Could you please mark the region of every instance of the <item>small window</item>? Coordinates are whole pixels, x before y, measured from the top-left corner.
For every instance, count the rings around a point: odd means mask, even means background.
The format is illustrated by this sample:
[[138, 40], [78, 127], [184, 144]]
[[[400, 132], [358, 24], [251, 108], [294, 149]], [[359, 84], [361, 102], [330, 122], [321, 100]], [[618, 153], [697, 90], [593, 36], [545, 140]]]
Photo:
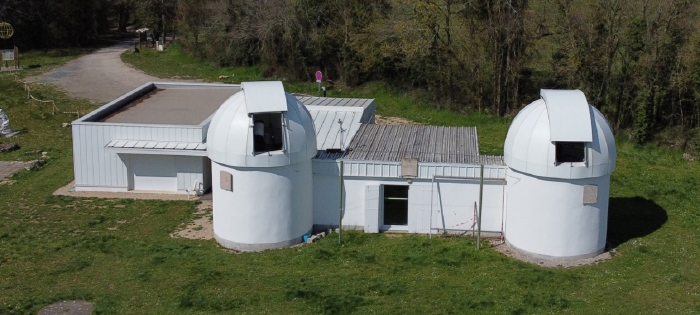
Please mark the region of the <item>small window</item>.
[[402, 226], [407, 225], [408, 217], [408, 192], [409, 186], [403, 186], [385, 185], [383, 188], [384, 199], [383, 210], [383, 225], [398, 225]]
[[252, 115], [253, 125], [253, 139], [254, 151], [257, 153], [281, 150], [283, 149], [283, 138], [282, 117], [282, 113], [258, 113]]
[[555, 142], [556, 162], [560, 163], [569, 162], [585, 162], [585, 143], [581, 142]]

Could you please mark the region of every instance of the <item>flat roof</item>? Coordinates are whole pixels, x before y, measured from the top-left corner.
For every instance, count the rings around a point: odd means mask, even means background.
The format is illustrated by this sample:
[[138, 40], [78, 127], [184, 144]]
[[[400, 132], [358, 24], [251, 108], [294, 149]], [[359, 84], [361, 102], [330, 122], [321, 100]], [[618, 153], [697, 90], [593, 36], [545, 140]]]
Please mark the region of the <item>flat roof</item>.
[[102, 119], [103, 122], [118, 123], [153, 124], [182, 125], [198, 125], [206, 119], [218, 109], [226, 99], [240, 90], [240, 86], [222, 87], [215, 87], [199, 86], [195, 88], [191, 87], [173, 87], [161, 88], [156, 85], [156, 88], [122, 107], [113, 113]]

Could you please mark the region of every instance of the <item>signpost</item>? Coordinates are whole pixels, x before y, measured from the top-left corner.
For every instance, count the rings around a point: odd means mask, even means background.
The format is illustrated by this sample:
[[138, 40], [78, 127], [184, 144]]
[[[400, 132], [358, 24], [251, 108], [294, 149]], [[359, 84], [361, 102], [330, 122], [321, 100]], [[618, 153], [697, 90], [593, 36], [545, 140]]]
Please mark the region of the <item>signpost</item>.
[[322, 79], [323, 76], [321, 71], [318, 71], [315, 73], [316, 81], [317, 82], [319, 87], [319, 91], [321, 91], [321, 87]]

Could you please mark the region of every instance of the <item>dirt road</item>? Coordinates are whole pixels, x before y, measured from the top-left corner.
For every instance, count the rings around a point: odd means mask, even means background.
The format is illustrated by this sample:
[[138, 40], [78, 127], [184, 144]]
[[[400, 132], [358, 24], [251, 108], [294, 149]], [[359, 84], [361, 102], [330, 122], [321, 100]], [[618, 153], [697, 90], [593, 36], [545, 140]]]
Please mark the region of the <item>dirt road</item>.
[[159, 81], [158, 78], [148, 75], [123, 63], [120, 58], [120, 54], [132, 47], [134, 41], [123, 41], [109, 47], [100, 49], [88, 55], [83, 56], [49, 72], [28, 79], [29, 82], [50, 84], [55, 85], [74, 97], [84, 98], [104, 104], [149, 81]]

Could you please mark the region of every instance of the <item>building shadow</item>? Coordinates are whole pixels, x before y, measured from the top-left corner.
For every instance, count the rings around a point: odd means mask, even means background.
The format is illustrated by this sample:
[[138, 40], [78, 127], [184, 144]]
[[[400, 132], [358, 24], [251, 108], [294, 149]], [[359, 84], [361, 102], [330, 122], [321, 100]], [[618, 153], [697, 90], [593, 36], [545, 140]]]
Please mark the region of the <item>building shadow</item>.
[[608, 250], [616, 248], [620, 245], [632, 239], [645, 236], [650, 234], [662, 227], [668, 219], [666, 210], [651, 200], [637, 196], [638, 197], [618, 197], [610, 198], [609, 207], [607, 237], [607, 244]]

